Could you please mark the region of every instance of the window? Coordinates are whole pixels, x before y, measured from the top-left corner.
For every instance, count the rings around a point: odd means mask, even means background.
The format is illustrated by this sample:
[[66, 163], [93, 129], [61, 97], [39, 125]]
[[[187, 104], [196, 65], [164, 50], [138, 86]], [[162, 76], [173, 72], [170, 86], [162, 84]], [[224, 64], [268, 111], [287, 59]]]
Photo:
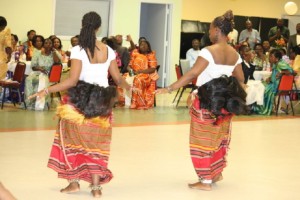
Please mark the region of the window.
[[108, 36], [109, 32], [109, 23], [110, 7], [111, 0], [56, 0], [55, 7], [55, 15], [54, 30], [54, 34], [58, 36], [72, 36], [76, 35], [80, 33], [81, 25], [81, 20], [84, 14], [91, 11], [95, 11], [100, 15], [102, 20], [102, 24], [99, 33], [98, 33], [100, 37]]

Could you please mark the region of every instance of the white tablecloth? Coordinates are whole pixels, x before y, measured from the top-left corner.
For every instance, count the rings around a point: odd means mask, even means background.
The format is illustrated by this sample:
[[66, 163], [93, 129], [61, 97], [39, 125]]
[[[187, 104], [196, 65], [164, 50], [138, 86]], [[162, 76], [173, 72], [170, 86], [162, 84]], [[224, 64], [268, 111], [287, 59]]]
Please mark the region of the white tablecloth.
[[[125, 103], [125, 107], [130, 107], [131, 103], [132, 91], [130, 90], [128, 91], [124, 89]], [[133, 81], [135, 76], [127, 76], [126, 78], [126, 82], [130, 85], [132, 86], [133, 85]]]
[[249, 105], [250, 105], [256, 102], [258, 106], [259, 105], [263, 105], [264, 98], [264, 94], [265, 88], [261, 81], [255, 80], [248, 80], [247, 85], [248, 86], [245, 91], [246, 91], [247, 95], [246, 100], [246, 104]]
[[254, 74], [253, 75], [255, 80], [257, 80], [262, 81], [260, 80], [265, 80], [269, 77], [270, 77], [272, 72], [270, 71], [254, 71]]
[[[29, 75], [32, 71], [31, 66], [31, 61], [25, 61], [26, 67], [25, 71], [25, 75]], [[17, 63], [17, 62], [12, 61], [8, 63], [8, 71], [10, 71], [14, 73]]]

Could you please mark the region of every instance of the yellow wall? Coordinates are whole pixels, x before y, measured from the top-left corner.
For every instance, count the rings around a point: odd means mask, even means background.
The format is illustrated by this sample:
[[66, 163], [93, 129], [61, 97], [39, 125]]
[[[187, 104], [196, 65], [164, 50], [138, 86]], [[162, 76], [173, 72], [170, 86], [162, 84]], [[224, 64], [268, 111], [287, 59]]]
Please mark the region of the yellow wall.
[[[279, 18], [284, 14], [285, 16], [284, 5], [291, 0], [183, 0], [182, 1], [182, 19], [191, 20], [197, 20], [203, 22], [211, 22], [216, 16], [220, 16], [227, 10], [231, 9], [235, 15], [252, 16], [262, 17]], [[298, 7], [298, 11], [295, 15], [300, 15], [300, 0], [292, 0], [292, 1], [296, 3]]]

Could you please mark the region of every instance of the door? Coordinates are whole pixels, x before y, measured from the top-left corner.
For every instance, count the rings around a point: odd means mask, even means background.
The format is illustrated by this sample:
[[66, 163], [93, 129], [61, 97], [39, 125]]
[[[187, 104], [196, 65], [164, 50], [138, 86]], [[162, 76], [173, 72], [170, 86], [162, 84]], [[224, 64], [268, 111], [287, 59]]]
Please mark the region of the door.
[[141, 2], [140, 23], [140, 37], [145, 37], [150, 43], [152, 50], [156, 52], [156, 57], [160, 68], [158, 72], [160, 77], [157, 82], [158, 87], [163, 87], [166, 85], [168, 76], [167, 77], [165, 73], [169, 71], [170, 55], [170, 43], [169, 45], [170, 37], [170, 5], [168, 4], [143, 3], [142, 3]]

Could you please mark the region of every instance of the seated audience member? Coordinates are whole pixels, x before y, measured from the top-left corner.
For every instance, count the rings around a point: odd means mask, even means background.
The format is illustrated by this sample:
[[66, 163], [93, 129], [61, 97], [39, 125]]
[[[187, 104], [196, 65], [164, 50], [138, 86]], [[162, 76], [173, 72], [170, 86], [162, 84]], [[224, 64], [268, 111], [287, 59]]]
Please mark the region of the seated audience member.
[[78, 35], [71, 37], [70, 41], [71, 45], [71, 46], [65, 53], [67, 57], [68, 61], [68, 67], [71, 67], [71, 62], [70, 58], [71, 54], [71, 50], [73, 47], [78, 45], [79, 43], [79, 35]]
[[27, 106], [28, 109], [37, 110], [43, 110], [45, 107], [47, 101], [49, 100], [44, 97], [36, 100], [35, 98], [29, 100], [28, 97], [33, 94], [34, 94], [38, 91], [48, 87], [49, 83], [48, 74], [50, 70], [53, 63], [57, 63], [61, 62], [61, 55], [54, 48], [53, 50], [52, 42], [49, 38], [44, 41], [43, 48], [39, 53], [38, 50], [32, 59], [31, 64], [32, 70], [33, 70], [25, 80], [25, 99]]
[[34, 47], [34, 49], [33, 56], [36, 52], [40, 52], [42, 50], [45, 38], [44, 40], [44, 37], [41, 35], [35, 35], [32, 40], [32, 41]]
[[[103, 42], [113, 49], [116, 55], [116, 61], [119, 68], [120, 71], [122, 67], [122, 64], [121, 59], [119, 55], [116, 51], [116, 42], [115, 37], [110, 37], [106, 39], [105, 38]], [[109, 73], [108, 78], [109, 85], [113, 85], [116, 86], [116, 85], [111, 75]]]
[[130, 44], [130, 46], [128, 50], [130, 51], [128, 52], [132, 52], [134, 49], [138, 49], [138, 45], [141, 41], [145, 41], [148, 40], [144, 37], [140, 37], [138, 40], [138, 44], [135, 44], [132, 39], [131, 35], [127, 35], [126, 38], [127, 36], [127, 40]]
[[271, 77], [268, 78], [264, 84], [265, 84], [264, 103], [264, 105], [260, 106], [261, 105], [254, 106], [253, 109], [256, 114], [267, 115], [271, 115], [274, 104], [274, 98], [277, 92], [277, 90], [279, 83], [281, 73], [293, 73], [293, 71], [289, 64], [282, 60], [282, 54], [279, 50], [275, 49], [274, 49], [270, 51], [269, 60], [270, 63], [272, 68], [272, 72]]
[[282, 61], [283, 59], [286, 63], [290, 64], [290, 60], [288, 54], [287, 56], [287, 52], [285, 47], [281, 48], [278, 50], [281, 52], [282, 56]]
[[[134, 89], [132, 92], [131, 102], [130, 109], [148, 109], [153, 107], [154, 101], [155, 83], [159, 77], [159, 76], [156, 70], [157, 65], [157, 61], [154, 50], [153, 52], [150, 45], [149, 41], [141, 41], [138, 49], [135, 49], [132, 53], [130, 62], [128, 68], [129, 73], [124, 73], [124, 77], [135, 74], [132, 85]], [[125, 98], [121, 96], [119, 104], [124, 106]], [[120, 95], [122, 95], [124, 91], [119, 90]]]
[[24, 52], [26, 53], [26, 58], [29, 62], [32, 58], [34, 49], [32, 42], [33, 37], [36, 35], [36, 31], [35, 30], [31, 30], [27, 32], [27, 41], [26, 41], [22, 44], [24, 48]]
[[254, 80], [253, 74], [255, 70], [255, 66], [251, 64], [251, 60], [252, 56], [251, 50], [248, 46], [244, 51], [242, 57], [243, 61], [242, 63], [242, 67], [244, 75], [244, 82], [246, 85], [249, 79]]
[[238, 51], [241, 57], [243, 57], [243, 55], [245, 51], [245, 50], [249, 48], [250, 47], [246, 45], [243, 45], [239, 46], [239, 47]]
[[200, 41], [197, 39], [193, 39], [192, 42], [192, 48], [189, 49], [186, 53], [186, 58], [189, 62], [190, 64], [190, 68], [193, 67], [193, 66], [199, 55], [200, 49]]
[[264, 40], [262, 44], [263, 48], [264, 54], [268, 56], [270, 49], [270, 42], [266, 40], [265, 42]]
[[270, 62], [269, 64], [268, 57], [264, 54], [263, 49], [263, 47], [261, 43], [256, 43], [254, 47], [255, 55], [253, 60], [253, 64], [255, 65], [256, 70], [260, 71], [265, 70], [270, 67]]
[[59, 52], [62, 58], [62, 62], [67, 62], [65, 52], [62, 48], [62, 44], [60, 38], [56, 37], [55, 37], [50, 40], [52, 40], [53, 48], [58, 52]]
[[19, 39], [18, 41], [18, 36], [14, 34], [11, 34], [11, 36], [12, 52], [10, 62], [8, 64], [12, 62], [16, 62], [20, 61], [25, 62], [26, 60], [26, 54], [24, 52], [23, 46], [19, 46], [18, 43]]
[[115, 50], [118, 54], [121, 60], [120, 72], [122, 73], [126, 73], [127, 72], [127, 68], [130, 60], [130, 54], [127, 47], [123, 47], [122, 45], [123, 41], [122, 35], [116, 35], [116, 36], [112, 38], [114, 38], [115, 46]]
[[56, 38], [58, 37], [55, 35], [51, 35], [47, 38], [50, 38], [52, 41], [55, 37]]

